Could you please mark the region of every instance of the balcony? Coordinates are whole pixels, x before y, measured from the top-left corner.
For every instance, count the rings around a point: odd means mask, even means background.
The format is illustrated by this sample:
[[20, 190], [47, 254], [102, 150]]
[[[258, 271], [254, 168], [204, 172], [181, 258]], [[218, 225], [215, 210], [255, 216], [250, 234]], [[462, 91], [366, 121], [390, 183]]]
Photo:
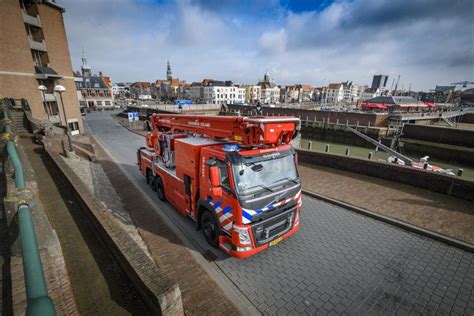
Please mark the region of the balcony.
[[42, 27], [41, 22], [39, 15], [33, 16], [29, 15], [23, 8], [22, 11], [22, 15], [24, 23], [31, 25], [33, 25], [40, 28]]
[[35, 65], [35, 75], [36, 79], [58, 79], [62, 78], [62, 76], [58, 74], [55, 70], [48, 66], [41, 66]]
[[43, 40], [40, 42], [36, 41], [31, 37], [29, 36], [28, 38], [30, 49], [46, 52], [47, 51], [46, 46], [45, 40]]

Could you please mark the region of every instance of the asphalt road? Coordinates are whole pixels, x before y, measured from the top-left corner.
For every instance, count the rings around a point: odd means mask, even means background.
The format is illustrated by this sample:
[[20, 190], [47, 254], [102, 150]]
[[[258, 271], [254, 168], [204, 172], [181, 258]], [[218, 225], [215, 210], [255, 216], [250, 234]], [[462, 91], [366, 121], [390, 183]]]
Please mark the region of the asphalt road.
[[211, 251], [217, 256], [215, 263], [224, 279], [225, 286], [231, 285], [263, 314], [356, 314], [360, 315], [401, 314], [474, 315], [474, 255], [451, 246], [420, 236], [324, 202], [304, 196], [301, 217], [301, 228], [298, 233], [274, 247], [245, 260], [237, 260], [209, 247], [200, 233], [195, 231], [192, 221], [179, 215], [171, 206], [158, 200], [155, 193], [148, 186], [135, 165], [137, 148], [144, 145], [143, 137], [130, 132], [111, 119], [109, 111], [89, 114], [85, 119], [87, 128], [109, 152], [125, 172], [157, 205], [157, 211], [167, 216], [186, 240], [202, 252]]

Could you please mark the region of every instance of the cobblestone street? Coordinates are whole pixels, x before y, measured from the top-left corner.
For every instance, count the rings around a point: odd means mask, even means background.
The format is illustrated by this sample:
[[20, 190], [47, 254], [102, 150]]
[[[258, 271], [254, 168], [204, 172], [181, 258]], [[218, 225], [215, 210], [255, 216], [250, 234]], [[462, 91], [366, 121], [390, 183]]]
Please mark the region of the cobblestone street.
[[301, 217], [301, 229], [296, 235], [265, 251], [245, 260], [238, 260], [226, 256], [220, 251], [209, 248], [201, 234], [195, 230], [192, 221], [181, 216], [169, 204], [159, 202], [155, 193], [147, 185], [135, 166], [135, 148], [143, 145], [143, 137], [129, 132], [112, 120], [107, 112], [88, 116], [87, 123], [94, 132], [96, 137], [114, 157], [129, 179], [154, 201], [159, 214], [166, 216], [182, 233], [181, 238], [190, 239], [203, 252], [210, 250], [218, 257], [214, 263], [219, 269], [258, 310], [265, 314], [307, 313], [312, 314], [389, 314], [398, 313], [474, 315], [474, 259], [472, 254], [430, 239], [423, 237], [327, 203], [304, 196]]

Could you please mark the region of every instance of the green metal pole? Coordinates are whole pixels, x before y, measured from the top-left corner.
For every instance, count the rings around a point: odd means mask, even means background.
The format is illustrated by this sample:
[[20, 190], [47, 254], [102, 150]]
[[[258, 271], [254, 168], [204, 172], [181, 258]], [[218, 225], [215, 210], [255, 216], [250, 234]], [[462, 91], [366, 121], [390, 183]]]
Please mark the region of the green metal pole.
[[[24, 274], [25, 283], [27, 298], [27, 309], [26, 314], [29, 316], [52, 316], [56, 315], [54, 304], [48, 294], [47, 288], [39, 252], [34, 228], [30, 210], [28, 204], [21, 204], [18, 209], [18, 217]], [[8, 140], [6, 144], [7, 150], [15, 170], [15, 181], [17, 189], [21, 190], [25, 188], [24, 175], [22, 165], [17, 152], [13, 141]], [[5, 124], [4, 131], [11, 134], [11, 128], [9, 124]], [[8, 113], [4, 111], [4, 119], [8, 119]]]
[[[4, 128], [4, 132], [11, 133], [11, 128], [9, 124], [5, 124]], [[8, 117], [8, 112], [4, 110], [3, 113], [3, 119], [6, 120], [10, 117]]]
[[10, 157], [14, 167], [15, 173], [15, 179], [16, 187], [21, 190], [24, 189], [25, 185], [22, 166], [21, 162], [19, 158], [14, 144], [13, 141], [7, 141], [7, 151]]
[[28, 205], [19, 205], [18, 214], [22, 252], [26, 292], [28, 301], [27, 311], [27, 315], [56, 315], [54, 305], [50, 297], [49, 298], [41, 261], [37, 245], [37, 242], [32, 220], [31, 213]]

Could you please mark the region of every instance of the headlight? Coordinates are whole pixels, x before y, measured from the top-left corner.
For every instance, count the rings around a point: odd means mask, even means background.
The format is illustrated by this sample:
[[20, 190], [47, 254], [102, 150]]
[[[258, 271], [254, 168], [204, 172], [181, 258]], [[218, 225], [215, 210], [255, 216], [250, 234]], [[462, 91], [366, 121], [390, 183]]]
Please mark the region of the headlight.
[[233, 228], [234, 232], [236, 232], [239, 236], [239, 242], [244, 245], [245, 244], [251, 244], [250, 236], [247, 228], [234, 225]]

